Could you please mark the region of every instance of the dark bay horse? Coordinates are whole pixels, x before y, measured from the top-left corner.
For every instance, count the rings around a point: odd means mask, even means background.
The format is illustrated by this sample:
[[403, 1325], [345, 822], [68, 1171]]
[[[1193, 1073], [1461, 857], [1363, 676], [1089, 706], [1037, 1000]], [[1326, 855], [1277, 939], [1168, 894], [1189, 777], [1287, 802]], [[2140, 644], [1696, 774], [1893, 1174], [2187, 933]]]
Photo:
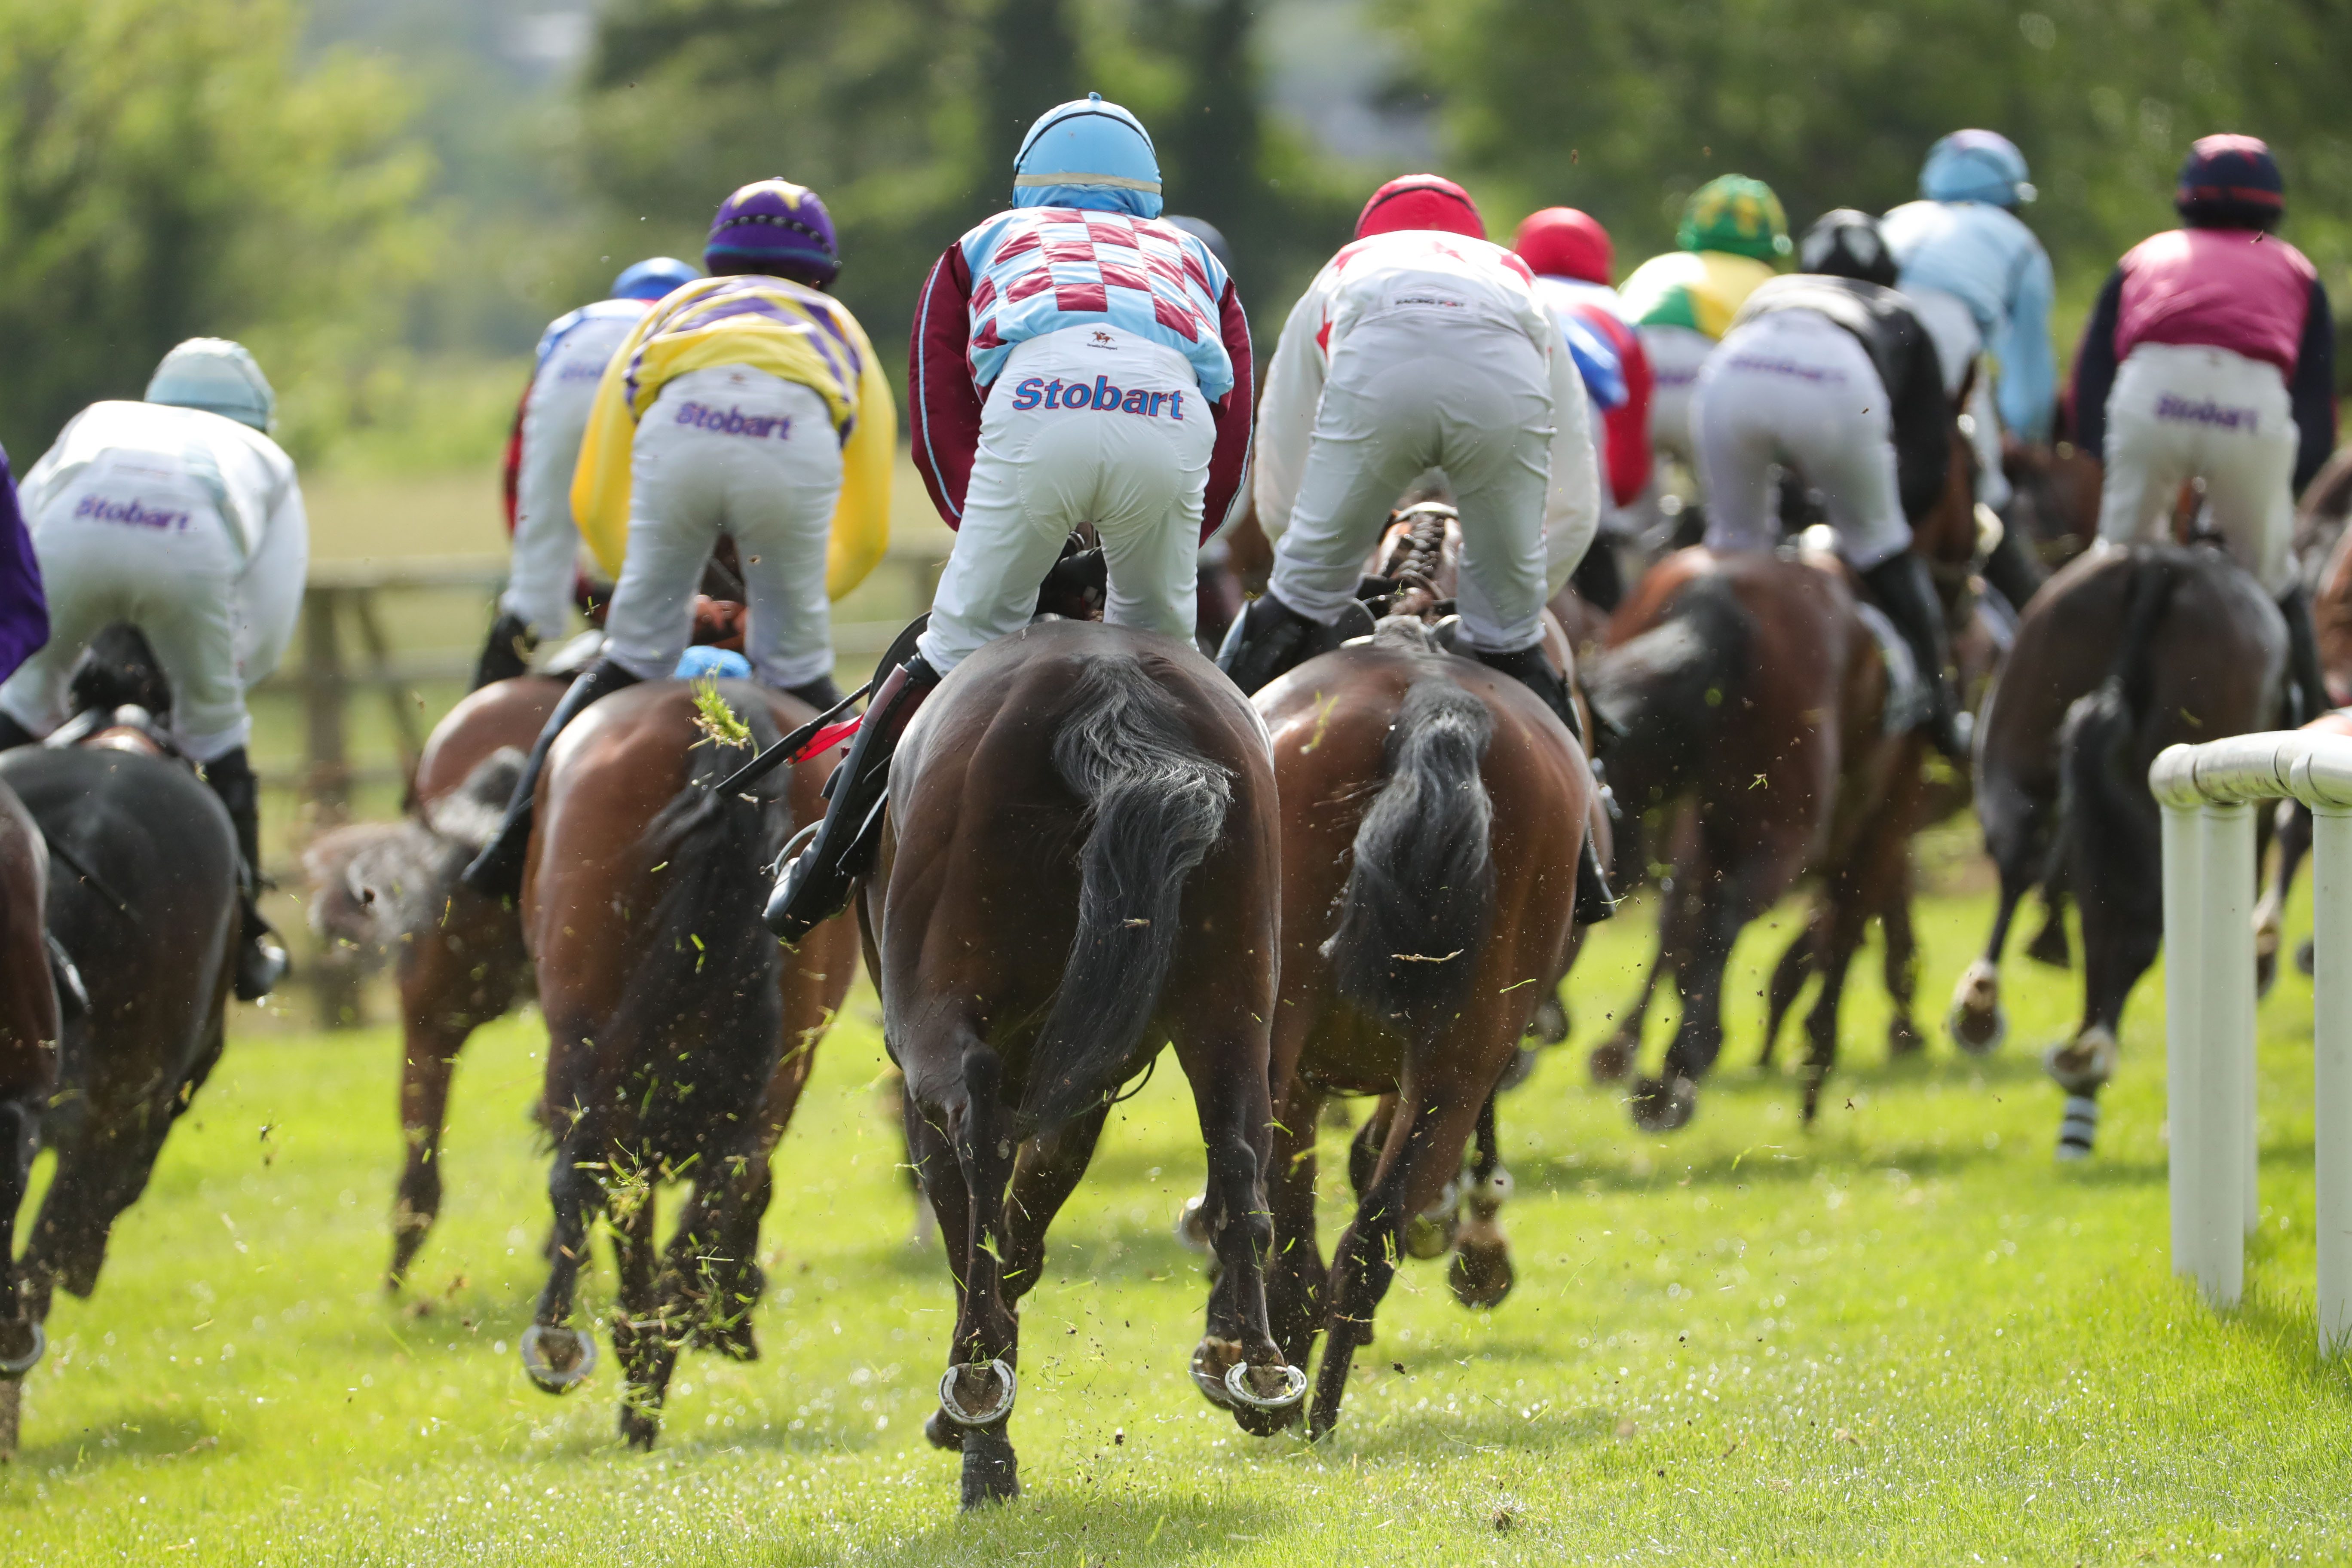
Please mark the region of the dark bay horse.
[[[54, 1083], [41, 1100], [38, 1138], [57, 1153], [55, 1171], [12, 1283], [13, 1310], [0, 1327], [0, 1352], [16, 1370], [0, 1383], [0, 1426], [13, 1426], [20, 1378], [38, 1358], [43, 1323], [57, 1286], [85, 1299], [96, 1289], [113, 1223], [142, 1192], [172, 1124], [184, 1113], [221, 1053], [239, 927], [237, 846], [227, 811], [188, 765], [166, 754], [161, 731], [136, 710], [123, 710], [121, 724], [89, 721], [114, 710], [115, 683], [76, 675], [79, 746], [19, 748], [0, 753], [0, 785], [14, 792], [47, 846], [47, 927], [68, 994], [64, 1009], [46, 1005], [56, 1049]], [[30, 1161], [29, 1131], [18, 1112], [0, 1119], [14, 1134], [12, 1169]], [[26, 864], [11, 860], [9, 932], [17, 939], [16, 882]], [[108, 630], [93, 642], [93, 653], [121, 646]], [[51, 984], [47, 957], [32, 984], [37, 992]], [[23, 1192], [0, 1189], [12, 1219]], [[18, 979], [13, 940], [7, 977]], [[162, 686], [150, 657], [143, 675]]]
[[860, 899], [892, 1057], [905, 1072], [908, 1145], [941, 1231], [959, 1301], [949, 1365], [927, 1436], [961, 1455], [965, 1507], [1018, 1493], [1017, 1463], [1008, 1427], [1015, 1399], [1019, 1299], [1038, 1282], [1046, 1228], [1086, 1170], [1113, 1096], [1171, 1041], [1193, 1091], [1209, 1166], [1208, 1230], [1222, 1265], [1191, 1371], [1199, 1388], [1253, 1434], [1276, 1430], [1306, 1388], [1268, 1332], [1263, 1268], [1272, 1233], [1260, 1173], [1269, 1143], [1268, 1022], [1275, 1010], [1279, 884], [1277, 806], [1263, 721], [1230, 682], [1190, 645], [1123, 627], [1049, 621], [989, 645], [954, 669], [919, 712], [893, 759], [887, 834]]
[[[844, 998], [856, 962], [856, 929], [845, 917], [826, 922], [794, 951], [782, 950], [759, 921], [776, 858], [794, 821], [815, 821], [835, 749], [723, 794], [712, 788], [761, 746], [815, 716], [793, 698], [723, 679], [711, 687], [744, 725], [731, 742], [707, 718], [696, 688], [680, 681], [646, 682], [597, 702], [569, 727], [549, 759], [524, 888], [521, 920], [551, 1037], [542, 1111], [557, 1143], [549, 1184], [554, 1215], [550, 1276], [522, 1343], [525, 1370], [550, 1393], [574, 1386], [594, 1363], [593, 1339], [569, 1324], [592, 1222], [603, 1213], [613, 1232], [619, 1286], [611, 1335], [626, 1376], [619, 1428], [632, 1447], [651, 1447], [667, 1384], [680, 1348], [702, 1345], [743, 1361], [757, 1357], [749, 1315], [762, 1288], [757, 1230], [772, 1192], [769, 1159], [799, 1099], [817, 1045]], [[656, 1247], [654, 1192], [667, 1181], [693, 1184], [666, 1255]]]
[[1962, 1045], [1988, 1050], [2006, 1034], [1998, 966], [2019, 903], [2039, 886], [2050, 917], [2034, 955], [2065, 963], [2063, 901], [2070, 896], [2080, 909], [2084, 952], [2084, 1009], [2074, 1039], [2053, 1047], [2044, 1061], [2070, 1098], [2061, 1157], [2087, 1155], [2097, 1126], [2096, 1093], [2115, 1068], [2121, 1013], [2129, 990], [2155, 959], [2163, 934], [2158, 809], [2147, 785], [2149, 763], [2168, 743], [2209, 742], [2272, 726], [2282, 717], [2286, 630], [2273, 603], [2221, 552], [2203, 545], [2095, 546], [2052, 579], [2021, 621], [2010, 659], [1986, 704], [1977, 749], [1977, 806], [2000, 878], [1999, 903], [1985, 951], [1959, 980], [1949, 1026]]
[[11, 789], [0, 783], [0, 1460], [13, 1456], [17, 1439], [18, 1381], [37, 1364], [46, 1348], [41, 1325], [21, 1304], [15, 1247], [15, 1222], [27, 1192], [42, 1116], [57, 1083], [59, 1005], [45, 928], [50, 861], [39, 828]]
[[435, 728], [418, 762], [409, 814], [399, 822], [355, 824], [323, 833], [304, 850], [314, 929], [364, 970], [388, 961], [395, 969], [404, 1039], [400, 1111], [406, 1154], [395, 1195], [387, 1289], [398, 1289], [437, 1214], [442, 1195], [440, 1145], [456, 1059], [474, 1030], [508, 1012], [535, 984], [516, 909], [466, 889], [457, 875], [494, 831], [527, 751], [566, 688], [562, 679], [528, 676], [492, 683], [467, 696]]
[[[1570, 959], [1577, 860], [1595, 787], [1583, 751], [1546, 705], [1515, 679], [1438, 647], [1416, 621], [1391, 616], [1372, 640], [1312, 658], [1257, 694], [1274, 741], [1275, 773], [1282, 806], [1282, 986], [1273, 1037], [1274, 1138], [1266, 1168], [1276, 1232], [1268, 1299], [1276, 1337], [1290, 1362], [1305, 1365], [1318, 1329], [1327, 1332], [1307, 1430], [1318, 1437], [1336, 1424], [1350, 1365], [1404, 1252], [1432, 1258], [1456, 1247], [1465, 1146], [1479, 1133], [1482, 1154], [1468, 1192], [1476, 1234], [1461, 1236], [1450, 1283], [1465, 1305], [1493, 1306], [1512, 1283], [1507, 1251], [1494, 1220], [1509, 1184], [1491, 1149], [1494, 1095], [1540, 1002], [1554, 991]], [[1333, 1092], [1391, 1096], [1358, 1142], [1358, 1208], [1326, 1273], [1315, 1221], [1316, 1139], [1325, 1098]]]

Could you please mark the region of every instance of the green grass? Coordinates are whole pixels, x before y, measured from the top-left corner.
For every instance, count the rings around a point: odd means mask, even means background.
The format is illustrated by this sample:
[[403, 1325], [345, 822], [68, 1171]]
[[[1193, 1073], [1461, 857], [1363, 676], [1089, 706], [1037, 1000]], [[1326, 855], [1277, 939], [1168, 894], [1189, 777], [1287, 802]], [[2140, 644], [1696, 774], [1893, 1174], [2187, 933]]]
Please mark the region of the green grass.
[[[1016, 1436], [1026, 1495], [971, 1520], [955, 1515], [957, 1461], [921, 1442], [951, 1318], [944, 1266], [906, 1244], [911, 1208], [877, 1089], [878, 1042], [866, 993], [823, 1047], [814, 1086], [780, 1153], [757, 1364], [686, 1358], [656, 1453], [617, 1445], [611, 1368], [565, 1401], [530, 1389], [512, 1352], [538, 1283], [543, 1170], [524, 1121], [541, 1048], [529, 1016], [485, 1031], [459, 1071], [445, 1216], [422, 1259], [419, 1297], [395, 1304], [378, 1289], [396, 1142], [391, 1036], [240, 1037], [171, 1142], [152, 1189], [121, 1226], [97, 1299], [58, 1305], [51, 1356], [27, 1384], [24, 1453], [0, 1478], [0, 1535], [13, 1562], [396, 1563], [1434, 1563], [1762, 1557], [1842, 1562], [2310, 1562], [2352, 1555], [2352, 1390], [2314, 1351], [2310, 984], [2290, 974], [2263, 1011], [2263, 1211], [2242, 1310], [2217, 1315], [2170, 1277], [2166, 1244], [2160, 984], [2137, 996], [2095, 1163], [2053, 1165], [2059, 1099], [2030, 1058], [2070, 1017], [2076, 979], [2014, 965], [2015, 1042], [1996, 1058], [1885, 1066], [1876, 977], [1858, 973], [1847, 1015], [1847, 1058], [1818, 1130], [1799, 1127], [1793, 1079], [1752, 1070], [1759, 972], [1789, 928], [1756, 931], [1735, 969], [1734, 1046], [1692, 1129], [1671, 1140], [1635, 1136], [1615, 1099], [1584, 1083], [1580, 1056], [1647, 952], [1647, 912], [1602, 931], [1571, 984], [1580, 1036], [1505, 1104], [1518, 1292], [1489, 1315], [1461, 1310], [1434, 1263], [1406, 1267], [1328, 1442], [1247, 1439], [1189, 1386], [1204, 1287], [1168, 1224], [1202, 1168], [1180, 1076], [1167, 1070], [1117, 1116], [1091, 1175], [1054, 1231], [1050, 1270], [1028, 1303]], [[1922, 991], [1938, 1003], [1982, 929], [1983, 899], [1929, 900]], [[612, 1276], [601, 1261], [587, 1288], [600, 1314]]]

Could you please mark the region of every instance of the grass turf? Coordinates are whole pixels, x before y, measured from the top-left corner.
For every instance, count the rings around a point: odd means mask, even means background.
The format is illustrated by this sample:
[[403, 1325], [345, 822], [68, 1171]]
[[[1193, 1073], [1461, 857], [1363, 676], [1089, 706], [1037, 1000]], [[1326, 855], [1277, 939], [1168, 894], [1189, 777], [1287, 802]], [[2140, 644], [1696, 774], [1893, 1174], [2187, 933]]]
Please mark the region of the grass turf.
[[[459, 1069], [443, 1217], [404, 1300], [379, 1289], [396, 1137], [394, 1036], [240, 1037], [170, 1142], [150, 1191], [121, 1224], [96, 1299], [58, 1303], [49, 1358], [26, 1384], [23, 1453], [0, 1473], [0, 1536], [14, 1562], [441, 1563], [1444, 1563], [1709, 1557], [1844, 1561], [2315, 1561], [2352, 1555], [2352, 1412], [2345, 1370], [2314, 1352], [2309, 982], [2290, 973], [2262, 1012], [2263, 1226], [2250, 1244], [2247, 1306], [2216, 1315], [2170, 1277], [2166, 1242], [2160, 981], [2136, 997], [2095, 1162], [2053, 1165], [2059, 1100], [2027, 1049], [2070, 1021], [2077, 981], [2012, 963], [2013, 1045], [1980, 1063], [1937, 1040], [1925, 1062], [1885, 1065], [1883, 994], [1859, 965], [1846, 1015], [1847, 1058], [1815, 1131], [1797, 1125], [1794, 1079], [1752, 1070], [1762, 973], [1791, 925], [1752, 932], [1734, 966], [1733, 1047], [1685, 1134], [1647, 1139], [1582, 1078], [1582, 1057], [1648, 952], [1647, 912], [1602, 929], [1570, 988], [1579, 1031], [1503, 1109], [1518, 1291], [1492, 1314], [1460, 1310], [1434, 1262], [1406, 1266], [1329, 1441], [1247, 1439], [1189, 1385], [1204, 1285], [1169, 1223], [1202, 1164], [1180, 1074], [1168, 1070], [1117, 1115], [1091, 1174], [1054, 1230], [1050, 1270], [1027, 1304], [1017, 1440], [1026, 1495], [970, 1519], [955, 1514], [958, 1463], [919, 1436], [944, 1357], [952, 1299], [939, 1254], [907, 1245], [911, 1205], [877, 1087], [881, 1052], [866, 992], [822, 1048], [814, 1085], [779, 1155], [758, 1363], [684, 1359], [656, 1453], [617, 1443], [612, 1364], [563, 1401], [528, 1387], [512, 1350], [541, 1279], [544, 1167], [524, 1123], [541, 1046], [528, 1014], [483, 1032]], [[1930, 1016], [1984, 928], [1982, 898], [1922, 904]], [[601, 1254], [587, 1301], [602, 1316], [612, 1278]], [[1326, 1141], [1326, 1194], [1342, 1168], [1336, 1129]], [[1327, 1249], [1344, 1211], [1326, 1201]]]

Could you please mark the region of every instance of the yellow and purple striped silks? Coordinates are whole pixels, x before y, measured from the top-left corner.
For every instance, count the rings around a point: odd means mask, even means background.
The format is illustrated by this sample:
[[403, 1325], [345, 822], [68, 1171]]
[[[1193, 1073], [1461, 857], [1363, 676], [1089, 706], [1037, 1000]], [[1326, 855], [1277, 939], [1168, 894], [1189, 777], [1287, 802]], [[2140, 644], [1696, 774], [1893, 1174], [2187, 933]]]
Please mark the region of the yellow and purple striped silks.
[[573, 479], [572, 504], [581, 532], [600, 564], [617, 580], [625, 554], [630, 514], [632, 447], [638, 422], [667, 382], [690, 371], [739, 364], [807, 385], [825, 401], [842, 441], [845, 481], [830, 528], [827, 593], [836, 600], [865, 578], [887, 549], [896, 429], [895, 409], [888, 385], [862, 328], [838, 301], [810, 287], [768, 276], [721, 276], [687, 284], [664, 298], [615, 352], [598, 387]]

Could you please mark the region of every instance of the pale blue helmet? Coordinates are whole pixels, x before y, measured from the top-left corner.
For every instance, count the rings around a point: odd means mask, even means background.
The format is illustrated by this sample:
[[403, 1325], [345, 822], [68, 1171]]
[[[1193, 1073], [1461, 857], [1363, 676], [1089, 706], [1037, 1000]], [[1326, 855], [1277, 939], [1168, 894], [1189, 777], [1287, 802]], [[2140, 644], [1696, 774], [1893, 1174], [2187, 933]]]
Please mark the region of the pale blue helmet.
[[1026, 134], [1016, 155], [1013, 201], [1016, 207], [1066, 206], [1125, 212], [1145, 218], [1158, 217], [1162, 210], [1160, 174], [1150, 136], [1131, 112], [1093, 92], [1087, 99], [1063, 103], [1042, 115]]
[[2037, 191], [2028, 181], [2028, 167], [2021, 152], [2007, 138], [1990, 131], [1971, 129], [1950, 133], [1935, 143], [1927, 156], [1919, 180], [1920, 195], [1932, 201], [1975, 201], [2009, 208], [2034, 199]]
[[182, 342], [167, 353], [155, 371], [144, 394], [146, 402], [203, 410], [230, 418], [267, 434], [274, 423], [275, 393], [248, 351], [235, 342], [212, 338], [194, 338]]
[[609, 298], [656, 300], [686, 283], [698, 279], [703, 275], [694, 264], [673, 258], [658, 257], [634, 263], [620, 273], [613, 283]]

